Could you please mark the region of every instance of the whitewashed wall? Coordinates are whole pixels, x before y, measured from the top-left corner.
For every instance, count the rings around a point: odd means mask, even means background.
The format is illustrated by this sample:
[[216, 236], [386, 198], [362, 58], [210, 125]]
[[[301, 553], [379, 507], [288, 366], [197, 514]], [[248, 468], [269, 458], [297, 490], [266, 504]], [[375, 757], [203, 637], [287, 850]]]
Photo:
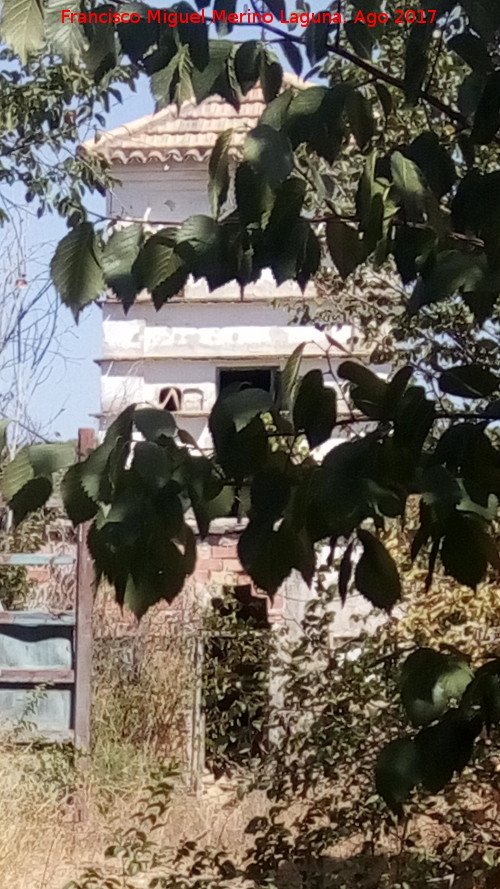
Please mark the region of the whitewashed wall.
[[192, 160], [187, 160], [182, 163], [173, 162], [169, 165], [153, 163], [111, 167], [111, 176], [119, 182], [108, 195], [108, 214], [113, 216], [145, 217], [164, 224], [181, 222], [189, 216], [200, 213], [209, 214], [210, 210], [207, 191], [208, 171], [207, 166]]
[[[318, 367], [328, 370], [325, 354], [328, 344], [327, 338], [313, 327], [291, 325], [294, 301], [303, 299], [300, 289], [291, 281], [277, 288], [271, 272], [265, 272], [259, 281], [247, 287], [242, 295], [235, 281], [210, 294], [204, 281], [188, 282], [182, 299], [175, 299], [157, 312], [149, 301], [142, 299], [125, 316], [121, 305], [110, 301], [103, 306], [103, 337], [101, 365], [101, 428], [106, 428], [113, 416], [131, 402], [157, 404], [161, 389], [171, 386], [181, 390], [183, 405], [178, 417], [179, 425], [188, 430], [203, 448], [211, 447], [206, 422], [217, 395], [217, 369], [222, 368], [282, 367], [298, 344], [305, 343], [303, 371]], [[207, 189], [208, 172], [206, 164], [190, 160], [165, 166], [158, 164], [132, 164], [112, 169], [114, 177], [120, 181], [108, 195], [108, 213], [114, 217], [145, 218], [155, 224], [180, 222], [189, 215], [209, 212]], [[335, 333], [336, 339], [347, 349], [352, 330], [347, 327]], [[305, 295], [306, 300], [317, 301], [316, 289], [310, 284]], [[338, 360], [345, 359], [345, 353], [339, 352]]]

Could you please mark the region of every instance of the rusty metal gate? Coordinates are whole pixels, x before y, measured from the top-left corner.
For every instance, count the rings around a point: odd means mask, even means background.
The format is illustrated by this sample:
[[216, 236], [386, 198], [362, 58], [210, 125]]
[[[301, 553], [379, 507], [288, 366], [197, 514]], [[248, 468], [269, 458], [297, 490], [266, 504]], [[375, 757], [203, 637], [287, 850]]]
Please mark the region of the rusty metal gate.
[[[20, 741], [35, 736], [50, 741], [72, 741], [80, 750], [87, 750], [90, 740], [90, 708], [92, 641], [92, 566], [86, 543], [87, 525], [78, 527], [76, 554], [55, 555], [48, 553], [0, 553], [0, 570], [3, 565], [29, 567], [33, 566], [74, 565], [76, 573], [75, 606], [73, 610], [59, 613], [36, 611], [0, 611], [0, 729], [10, 729]], [[94, 445], [94, 430], [84, 429], [79, 431], [79, 454], [81, 459]]]

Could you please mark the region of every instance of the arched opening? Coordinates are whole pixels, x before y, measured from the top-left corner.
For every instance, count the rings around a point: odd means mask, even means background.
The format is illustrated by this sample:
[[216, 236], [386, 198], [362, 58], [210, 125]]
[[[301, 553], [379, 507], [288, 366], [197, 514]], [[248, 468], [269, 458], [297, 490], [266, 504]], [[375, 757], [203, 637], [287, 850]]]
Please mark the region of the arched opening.
[[159, 402], [162, 409], [172, 412], [180, 411], [182, 402], [182, 393], [179, 388], [172, 386], [168, 386], [161, 389], [159, 395]]

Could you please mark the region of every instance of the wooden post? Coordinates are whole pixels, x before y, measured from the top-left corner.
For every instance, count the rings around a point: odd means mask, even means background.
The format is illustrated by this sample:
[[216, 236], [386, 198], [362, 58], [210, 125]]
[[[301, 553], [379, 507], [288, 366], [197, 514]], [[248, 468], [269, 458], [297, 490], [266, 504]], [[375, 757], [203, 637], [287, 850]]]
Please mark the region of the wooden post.
[[192, 705], [190, 741], [190, 755], [191, 787], [197, 794], [200, 789], [205, 766], [205, 720], [203, 706], [203, 686], [205, 651], [205, 639], [201, 634], [194, 639], [194, 664], [194, 678], [195, 682]]
[[[86, 541], [89, 523], [78, 525], [77, 543], [76, 625], [75, 630], [75, 692], [74, 715], [74, 733], [75, 747], [83, 752], [88, 751], [90, 744], [90, 718], [92, 667], [92, 617], [93, 595], [93, 568]], [[93, 429], [80, 429], [78, 439], [78, 452], [80, 460], [84, 459], [89, 451], [95, 446], [95, 434]]]

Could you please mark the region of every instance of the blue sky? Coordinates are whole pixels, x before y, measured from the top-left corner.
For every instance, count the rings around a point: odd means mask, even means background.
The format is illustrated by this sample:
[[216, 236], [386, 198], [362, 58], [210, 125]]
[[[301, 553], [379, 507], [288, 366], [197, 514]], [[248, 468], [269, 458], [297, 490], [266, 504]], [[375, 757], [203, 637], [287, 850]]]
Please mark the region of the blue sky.
[[[60, 348], [50, 376], [37, 392], [36, 399], [31, 411], [34, 420], [43, 427], [49, 424], [51, 435], [65, 439], [75, 437], [79, 427], [97, 424], [92, 415], [99, 411], [99, 370], [94, 360], [100, 356], [101, 344], [100, 309], [94, 305], [83, 312], [77, 326], [74, 321], [70, 311], [62, 305], [59, 310], [57, 338]], [[136, 93], [122, 91], [123, 103], [112, 107], [107, 122], [107, 128], [113, 128], [155, 110], [146, 79], [140, 84]], [[31, 224], [28, 235], [30, 244], [35, 250], [40, 243], [51, 242], [54, 250], [57, 243], [67, 232], [66, 224], [56, 216], [48, 215], [41, 220], [35, 219]], [[105, 202], [99, 195], [86, 200], [87, 209], [103, 213]]]

